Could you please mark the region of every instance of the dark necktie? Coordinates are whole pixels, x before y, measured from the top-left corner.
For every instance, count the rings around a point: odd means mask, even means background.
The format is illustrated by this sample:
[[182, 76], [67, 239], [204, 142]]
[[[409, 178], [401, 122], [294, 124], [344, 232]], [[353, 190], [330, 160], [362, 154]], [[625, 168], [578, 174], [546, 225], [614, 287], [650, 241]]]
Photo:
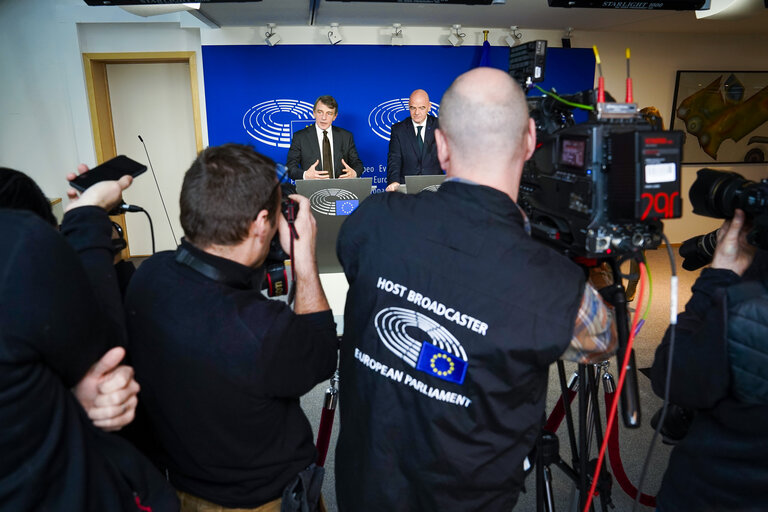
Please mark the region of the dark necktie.
[[329, 139], [327, 135], [327, 131], [325, 129], [323, 132], [323, 147], [322, 152], [323, 166], [323, 170], [328, 172], [330, 178], [334, 178], [333, 171], [333, 166], [331, 152], [331, 147]]
[[421, 152], [423, 152], [424, 142], [422, 138], [421, 133], [423, 127], [421, 126], [417, 126], [417, 140], [420, 153]]

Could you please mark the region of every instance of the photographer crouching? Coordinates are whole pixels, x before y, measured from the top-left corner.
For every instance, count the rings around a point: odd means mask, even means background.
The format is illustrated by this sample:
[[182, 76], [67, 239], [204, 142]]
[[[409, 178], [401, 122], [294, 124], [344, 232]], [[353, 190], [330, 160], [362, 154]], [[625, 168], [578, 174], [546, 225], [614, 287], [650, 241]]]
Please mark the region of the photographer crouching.
[[[657, 350], [652, 370], [652, 384], [655, 393], [663, 397], [669, 379], [669, 402], [696, 412], [686, 436], [673, 449], [657, 500], [659, 511], [764, 511], [768, 505], [768, 375], [768, 261], [765, 251], [758, 250], [753, 224], [758, 224], [765, 211], [765, 204], [756, 205], [743, 190], [756, 190], [759, 185], [752, 183], [753, 187], [729, 187], [729, 178], [718, 181], [702, 194], [691, 188], [691, 199], [696, 213], [729, 218], [717, 232], [717, 242], [710, 267], [704, 270], [692, 288], [693, 294], [677, 324], [670, 326]], [[710, 201], [707, 211], [696, 211], [698, 198]], [[699, 172], [699, 183], [707, 182], [702, 171], [717, 172], [706, 169]], [[718, 211], [713, 211], [713, 205], [725, 206]], [[674, 354], [669, 368], [669, 354], [672, 349]]]

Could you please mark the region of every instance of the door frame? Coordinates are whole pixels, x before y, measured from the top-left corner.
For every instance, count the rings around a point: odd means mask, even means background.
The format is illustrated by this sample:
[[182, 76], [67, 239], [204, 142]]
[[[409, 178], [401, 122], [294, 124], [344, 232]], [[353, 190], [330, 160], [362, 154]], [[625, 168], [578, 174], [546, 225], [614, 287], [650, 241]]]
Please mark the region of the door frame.
[[[164, 63], [187, 63], [189, 67], [190, 86], [196, 148], [198, 153], [203, 150], [203, 143], [196, 58], [196, 52], [192, 51], [182, 52], [134, 52], [112, 53], [82, 53], [97, 165], [117, 156], [107, 74], [107, 64]], [[113, 217], [114, 221], [121, 225], [127, 235], [124, 213]], [[121, 254], [124, 259], [131, 255], [128, 245]]]

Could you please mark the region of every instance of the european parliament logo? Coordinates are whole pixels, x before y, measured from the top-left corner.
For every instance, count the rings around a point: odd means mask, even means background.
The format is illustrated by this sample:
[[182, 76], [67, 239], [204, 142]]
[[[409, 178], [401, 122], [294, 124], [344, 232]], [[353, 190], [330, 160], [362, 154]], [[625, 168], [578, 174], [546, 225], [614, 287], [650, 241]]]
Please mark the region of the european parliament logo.
[[[369, 114], [368, 119], [368, 124], [374, 134], [389, 142], [391, 135], [391, 126], [396, 123], [405, 119], [410, 116], [409, 107], [409, 98], [398, 98], [383, 102], [374, 107]], [[429, 114], [438, 117], [439, 103], [432, 103]]]
[[359, 205], [359, 200], [356, 195], [349, 191], [343, 189], [333, 188], [319, 190], [309, 197], [311, 209], [319, 214], [331, 216], [343, 216], [350, 215]]
[[413, 310], [397, 307], [389, 307], [382, 310], [376, 315], [374, 322], [379, 338], [386, 347], [410, 366], [417, 370], [447, 381], [463, 385], [468, 365], [468, 360], [465, 350], [459, 342], [448, 330], [426, 315]]
[[249, 136], [262, 143], [270, 146], [282, 148], [289, 148], [294, 131], [314, 122], [313, 111], [313, 103], [292, 99], [273, 99], [254, 105], [245, 112], [242, 120], [243, 126]]

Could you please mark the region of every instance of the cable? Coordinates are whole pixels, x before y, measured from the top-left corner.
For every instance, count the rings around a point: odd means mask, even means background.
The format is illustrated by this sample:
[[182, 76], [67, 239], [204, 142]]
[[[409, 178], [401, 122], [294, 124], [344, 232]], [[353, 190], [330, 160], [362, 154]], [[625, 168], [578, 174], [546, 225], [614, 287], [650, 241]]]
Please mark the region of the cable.
[[[650, 308], [652, 300], [653, 292], [652, 277], [651, 272], [647, 264], [647, 261], [644, 253], [642, 253], [643, 263], [645, 264], [647, 281], [648, 287], [648, 296], [646, 304], [641, 318], [639, 321], [634, 334], [637, 336], [644, 325], [649, 315]], [[638, 304], [638, 310], [642, 305]]]
[[662, 410], [660, 418], [651, 440], [641, 473], [637, 488], [638, 492], [634, 501], [632, 511], [636, 510], [653, 449], [657, 439], [664, 424], [668, 410], [674, 348], [677, 319], [678, 287], [675, 258], [667, 237], [662, 233], [662, 237], [666, 246], [671, 267], [670, 286], [670, 334], [669, 351], [667, 361], [667, 372], [665, 378], [665, 387]]
[[[619, 400], [614, 400], [608, 418], [605, 431], [606, 431], [599, 453], [596, 466], [592, 477], [592, 481], [583, 512], [589, 512], [599, 478], [605, 454], [610, 436], [610, 432], [617, 415]], [[618, 384], [616, 388], [616, 396], [620, 396], [623, 387], [635, 337], [634, 333], [639, 317], [639, 309], [636, 309], [633, 319], [629, 337], [625, 351], [625, 356], [621, 368]], [[638, 299], [638, 303], [641, 304], [643, 300], [645, 290], [644, 281], [642, 277], [645, 272], [645, 263], [640, 263], [641, 280], [639, 284]], [[581, 454], [582, 457], [587, 454]]]
[[587, 105], [577, 103], [566, 100], [554, 93], [549, 91], [544, 90], [544, 89], [537, 85], [533, 86], [544, 94], [549, 96], [569, 106], [586, 110], [590, 110], [590, 111], [594, 110], [594, 107]]
[[155, 239], [153, 225], [152, 220], [149, 214], [146, 210], [142, 208], [140, 211], [144, 213], [147, 217], [149, 223], [151, 235], [152, 245], [152, 254], [155, 254], [156, 250], [155, 245]]
[[[178, 240], [173, 229], [171, 221], [158, 183], [148, 152], [146, 145], [141, 135], [137, 135], [144, 148], [148, 161], [156, 186], [166, 217], [168, 221], [169, 225], [174, 241], [178, 247]], [[154, 236], [153, 238], [153, 244], [154, 242]], [[153, 251], [154, 254], [154, 248]]]

